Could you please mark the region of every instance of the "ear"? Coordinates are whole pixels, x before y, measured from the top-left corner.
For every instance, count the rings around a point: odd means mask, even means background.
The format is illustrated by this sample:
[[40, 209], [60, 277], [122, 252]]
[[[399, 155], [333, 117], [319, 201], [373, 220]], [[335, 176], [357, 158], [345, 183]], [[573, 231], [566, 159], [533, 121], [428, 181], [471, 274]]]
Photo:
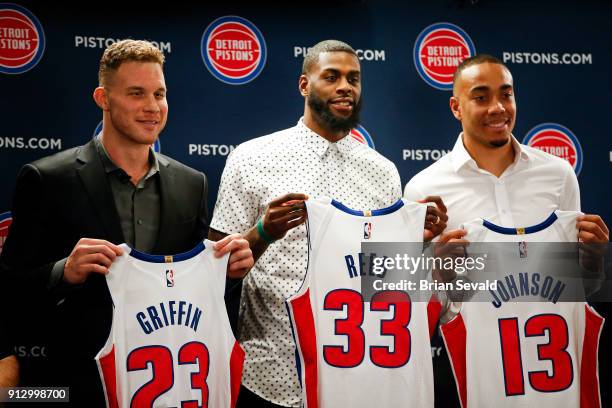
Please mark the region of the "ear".
[[308, 96], [309, 92], [308, 85], [309, 85], [309, 81], [307, 75], [303, 74], [299, 77], [299, 82], [298, 86], [299, 88], [300, 94], [304, 97]]
[[107, 111], [109, 110], [109, 106], [107, 96], [107, 92], [105, 88], [101, 87], [98, 87], [94, 90], [93, 94], [93, 98], [95, 102], [103, 111]]
[[457, 120], [461, 121], [462, 117], [460, 104], [458, 98], [454, 96], [453, 95], [450, 99], [449, 104], [450, 102], [450, 108], [454, 116]]

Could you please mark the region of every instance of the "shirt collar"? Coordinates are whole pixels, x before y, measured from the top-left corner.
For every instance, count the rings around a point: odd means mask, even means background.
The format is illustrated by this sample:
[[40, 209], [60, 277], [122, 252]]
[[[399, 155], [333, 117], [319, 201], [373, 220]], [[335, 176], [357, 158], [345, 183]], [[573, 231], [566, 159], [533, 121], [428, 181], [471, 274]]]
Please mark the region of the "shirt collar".
[[332, 145], [335, 145], [339, 152], [344, 155], [348, 153], [361, 144], [354, 139], [355, 138], [349, 137], [349, 132], [345, 137], [334, 143], [330, 142], [304, 124], [302, 116], [297, 123], [296, 127], [301, 140], [320, 157], [322, 157]]
[[[478, 168], [475, 161], [466, 150], [462, 140], [463, 132], [461, 132], [451, 152], [451, 159], [454, 172], [457, 172], [466, 165], [471, 164], [474, 168]], [[512, 134], [511, 139], [512, 146], [515, 152], [515, 156], [513, 164], [510, 166], [516, 166], [519, 161], [526, 162], [530, 160], [530, 153], [526, 150], [524, 145], [520, 144]]]
[[[109, 174], [119, 170], [126, 172], [115, 164], [109, 156], [100, 138], [100, 133], [95, 138], [95, 143], [106, 174]], [[149, 152], [149, 158], [150, 168], [143, 180], [145, 180], [159, 172], [160, 158], [150, 147]]]

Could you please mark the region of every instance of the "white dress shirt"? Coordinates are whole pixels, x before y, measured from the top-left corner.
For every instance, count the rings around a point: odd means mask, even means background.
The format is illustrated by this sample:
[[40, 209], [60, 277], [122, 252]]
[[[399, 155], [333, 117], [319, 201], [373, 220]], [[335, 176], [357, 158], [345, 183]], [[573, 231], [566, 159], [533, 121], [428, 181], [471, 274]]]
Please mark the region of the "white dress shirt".
[[521, 144], [512, 136], [512, 145], [515, 151], [515, 160], [503, 173], [499, 178], [487, 171], [480, 169], [464, 147], [461, 134], [452, 151], [411, 179], [405, 187], [404, 197], [410, 200], [417, 200], [429, 195], [437, 195], [441, 196], [448, 210], [447, 231], [458, 228], [461, 223], [471, 221], [476, 218], [483, 218], [498, 225], [514, 227], [535, 225], [543, 221], [555, 210], [580, 211], [580, 198], [578, 182], [572, 167], [567, 161], [534, 148]]
[[[289, 193], [306, 193], [311, 199], [327, 195], [354, 209], [376, 209], [391, 205], [401, 197], [401, 181], [395, 165], [374, 150], [348, 136], [335, 143], [331, 143], [311, 130], [300, 120], [295, 127], [245, 142], [236, 148], [229, 157], [223, 173], [211, 228], [224, 233], [241, 233], [252, 227], [263, 214], [268, 203], [278, 196]], [[285, 300], [299, 289], [306, 272], [308, 256], [306, 229], [303, 225], [288, 232], [285, 238], [270, 245], [244, 280], [240, 309], [239, 340], [246, 352], [243, 379], [243, 385], [256, 394], [276, 404], [287, 406], [299, 406], [300, 395], [295, 356], [295, 345], [292, 335]]]

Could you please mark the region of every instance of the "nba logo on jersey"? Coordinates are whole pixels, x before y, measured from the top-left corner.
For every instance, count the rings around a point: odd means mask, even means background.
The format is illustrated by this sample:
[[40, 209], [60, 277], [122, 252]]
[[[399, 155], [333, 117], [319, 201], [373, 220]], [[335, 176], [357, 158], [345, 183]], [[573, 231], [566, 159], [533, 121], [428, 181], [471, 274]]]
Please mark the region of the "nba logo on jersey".
[[522, 241], [518, 243], [519, 248], [519, 252], [520, 258], [527, 258], [527, 245], [525, 241]]
[[372, 228], [372, 224], [371, 222], [368, 222], [364, 223], [364, 239], [369, 239], [371, 238]]
[[174, 271], [171, 269], [167, 270], [166, 271], [166, 281], [167, 287], [174, 287]]

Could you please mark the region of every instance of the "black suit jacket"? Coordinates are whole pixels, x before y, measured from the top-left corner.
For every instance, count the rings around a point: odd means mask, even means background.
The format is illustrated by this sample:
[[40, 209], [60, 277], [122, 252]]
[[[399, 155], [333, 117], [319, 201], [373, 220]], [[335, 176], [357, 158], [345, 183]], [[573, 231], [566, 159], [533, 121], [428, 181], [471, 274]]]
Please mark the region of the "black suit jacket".
[[[13, 221], [0, 258], [0, 266], [5, 283], [3, 296], [8, 302], [10, 327], [14, 334], [17, 353], [22, 363], [22, 385], [55, 385], [70, 386], [71, 400], [74, 406], [97, 406], [104, 403], [101, 385], [94, 358], [108, 337], [112, 318], [112, 301], [103, 275], [91, 274], [83, 285], [75, 287], [61, 283], [49, 288], [50, 273], [55, 263], [69, 256], [77, 241], [83, 237], [105, 239], [116, 244], [123, 243], [123, 236], [112, 193], [94, 142], [90, 141], [86, 145], [58, 153], [24, 166], [18, 177], [13, 204]], [[207, 229], [207, 181], [203, 174], [163, 155], [159, 155], [160, 227], [153, 254], [173, 254], [189, 250], [205, 237]]]

